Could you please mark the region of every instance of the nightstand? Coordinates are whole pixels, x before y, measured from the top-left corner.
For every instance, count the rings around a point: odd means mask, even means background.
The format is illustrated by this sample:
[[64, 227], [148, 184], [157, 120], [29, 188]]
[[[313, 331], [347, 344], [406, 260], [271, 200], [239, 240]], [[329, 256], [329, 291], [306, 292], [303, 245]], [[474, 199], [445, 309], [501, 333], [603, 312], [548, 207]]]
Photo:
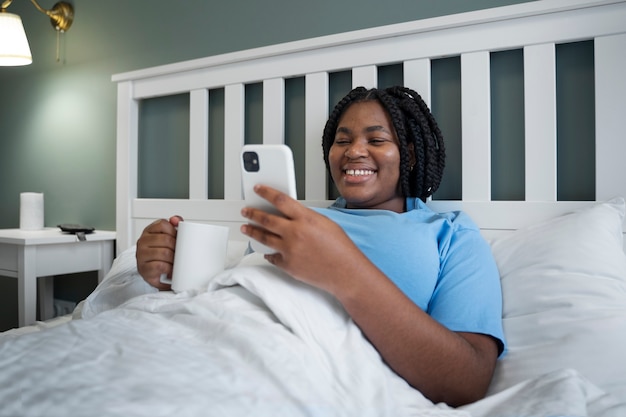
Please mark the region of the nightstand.
[[[20, 327], [35, 323], [37, 304], [37, 278], [88, 271], [98, 271], [98, 283], [102, 280], [111, 267], [113, 261], [116, 233], [112, 231], [104, 231], [96, 230], [92, 233], [85, 235], [86, 241], [80, 241], [76, 235], [61, 232], [58, 228], [47, 228], [36, 231], [28, 231], [17, 229], [0, 229], [0, 275], [18, 278], [18, 321]], [[42, 312], [49, 311], [52, 304], [53, 288], [49, 279], [42, 279], [40, 285], [41, 293], [40, 308]]]

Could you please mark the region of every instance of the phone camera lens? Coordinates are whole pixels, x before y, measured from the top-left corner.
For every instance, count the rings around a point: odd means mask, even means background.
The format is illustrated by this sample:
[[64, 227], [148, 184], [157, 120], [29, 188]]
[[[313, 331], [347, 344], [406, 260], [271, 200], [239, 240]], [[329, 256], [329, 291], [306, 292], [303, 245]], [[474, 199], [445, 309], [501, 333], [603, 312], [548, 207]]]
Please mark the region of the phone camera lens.
[[243, 153], [243, 155], [244, 169], [249, 172], [258, 172], [259, 170], [259, 160], [257, 152], [247, 151]]

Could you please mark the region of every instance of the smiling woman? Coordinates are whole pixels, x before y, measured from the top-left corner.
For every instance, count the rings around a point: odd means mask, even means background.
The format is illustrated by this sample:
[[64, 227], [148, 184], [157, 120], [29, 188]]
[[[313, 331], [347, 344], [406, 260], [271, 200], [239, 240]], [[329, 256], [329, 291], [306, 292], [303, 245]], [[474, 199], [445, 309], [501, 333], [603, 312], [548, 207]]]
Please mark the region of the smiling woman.
[[[336, 186], [340, 187], [340, 177], [333, 170], [331, 160], [339, 153], [344, 154], [355, 166], [345, 166], [341, 169], [371, 169], [371, 167], [357, 165], [364, 158], [355, 158], [355, 152], [362, 152], [364, 148], [358, 149], [351, 146], [359, 140], [368, 143], [367, 151], [379, 148], [375, 153], [379, 155], [386, 149], [397, 153], [398, 161], [394, 161], [398, 177], [391, 182], [399, 187], [395, 190], [396, 196], [417, 197], [424, 201], [436, 191], [441, 181], [445, 164], [445, 149], [441, 132], [430, 110], [419, 94], [411, 89], [400, 87], [368, 90], [362, 87], [355, 89], [339, 102], [330, 116], [324, 129], [323, 140], [324, 159]], [[371, 117], [372, 125], [360, 125], [366, 117]], [[349, 153], [338, 150], [349, 147]], [[396, 204], [403, 212], [405, 206]], [[387, 175], [384, 171], [377, 173], [381, 176]], [[343, 178], [343, 186], [348, 183]], [[385, 146], [393, 143], [396, 146]], [[342, 197], [346, 197], [340, 189]]]
[[371, 100], [355, 103], [348, 108], [340, 119], [335, 140], [329, 151], [329, 163], [331, 175], [340, 194], [346, 201], [348, 208], [364, 208], [385, 209], [397, 212], [405, 211], [405, 203], [401, 191], [397, 185], [400, 177], [400, 156], [398, 140], [388, 115], [379, 102]]
[[[316, 287], [335, 297], [384, 359], [395, 372], [433, 401], [459, 405], [478, 400], [486, 394], [498, 355], [505, 349], [501, 318], [502, 306], [498, 272], [489, 247], [472, 221], [461, 212], [438, 214], [428, 208], [424, 200], [438, 187], [443, 171], [445, 155], [441, 134], [428, 108], [416, 91], [403, 87], [367, 90], [359, 86], [350, 92], [335, 108], [325, 126], [323, 137], [324, 159], [341, 196], [332, 207], [312, 209], [272, 188], [256, 185], [255, 192], [275, 207], [283, 216], [246, 206], [240, 213], [251, 222], [240, 227], [243, 234], [273, 249], [274, 253], [264, 256], [267, 261], [288, 273], [290, 278]], [[146, 226], [137, 244], [137, 269], [147, 283], [161, 289], [169, 289], [156, 281], [163, 274], [170, 275], [174, 259], [177, 217]], [[475, 303], [477, 297], [488, 301]]]

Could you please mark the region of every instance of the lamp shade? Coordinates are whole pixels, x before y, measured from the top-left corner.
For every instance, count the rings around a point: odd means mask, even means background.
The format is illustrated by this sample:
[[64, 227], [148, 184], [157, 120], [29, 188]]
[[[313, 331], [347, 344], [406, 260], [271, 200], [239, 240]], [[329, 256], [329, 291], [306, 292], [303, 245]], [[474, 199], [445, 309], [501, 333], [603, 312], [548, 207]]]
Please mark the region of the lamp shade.
[[22, 22], [21, 18], [17, 15], [5, 12], [0, 12], [0, 66], [14, 66], [27, 65], [32, 63], [32, 58], [28, 42]]

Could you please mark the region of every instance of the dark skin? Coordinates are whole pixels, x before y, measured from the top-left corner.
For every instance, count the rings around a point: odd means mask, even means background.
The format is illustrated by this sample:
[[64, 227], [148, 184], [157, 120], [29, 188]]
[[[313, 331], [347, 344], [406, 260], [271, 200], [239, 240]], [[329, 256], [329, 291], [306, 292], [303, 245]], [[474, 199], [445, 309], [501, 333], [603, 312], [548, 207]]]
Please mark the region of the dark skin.
[[160, 282], [160, 276], [164, 274], [171, 278], [173, 266], [177, 229], [178, 223], [183, 220], [181, 216], [172, 216], [169, 220], [161, 219], [157, 220], [145, 228], [137, 242], [137, 250], [136, 255], [138, 272], [150, 285], [160, 290], [170, 290], [172, 286]]
[[[330, 293], [338, 300], [391, 368], [433, 402], [444, 402], [452, 406], [460, 406], [483, 398], [491, 380], [498, 354], [497, 344], [493, 338], [482, 334], [451, 331], [433, 319], [416, 305], [365, 256], [337, 224], [286, 195], [269, 187], [258, 185], [254, 190], [278, 209], [285, 217], [276, 216], [248, 206], [242, 210], [243, 217], [263, 227], [246, 224], [241, 227], [242, 233], [276, 250], [274, 254], [265, 256], [268, 261], [301, 281]], [[350, 207], [384, 209], [399, 212], [405, 211], [404, 199], [397, 186], [399, 175], [399, 151], [397, 139], [387, 114], [376, 101], [351, 104], [342, 117], [329, 157], [333, 180]], [[138, 270], [146, 281], [160, 289], [170, 289], [158, 281], [161, 273], [171, 274], [176, 227], [180, 218], [175, 216], [169, 220], [156, 221], [145, 229], [137, 244]]]

